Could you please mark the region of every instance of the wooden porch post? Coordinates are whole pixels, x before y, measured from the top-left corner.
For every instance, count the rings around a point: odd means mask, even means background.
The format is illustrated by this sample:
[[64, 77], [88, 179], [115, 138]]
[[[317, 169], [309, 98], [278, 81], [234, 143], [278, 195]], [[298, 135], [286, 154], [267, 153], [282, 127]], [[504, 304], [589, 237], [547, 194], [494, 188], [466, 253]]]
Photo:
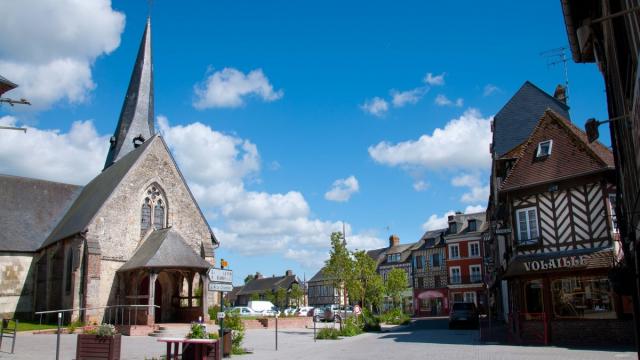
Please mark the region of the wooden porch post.
[[188, 273], [188, 298], [188, 306], [189, 308], [193, 306], [192, 300], [193, 296], [193, 291], [192, 287], [193, 283], [194, 275], [195, 274], [190, 271]]
[[209, 280], [206, 272], [202, 273], [200, 273], [200, 275], [202, 283], [202, 288], [201, 303], [203, 314], [203, 321], [207, 321], [211, 320], [209, 316], [208, 309], [208, 302], [207, 298], [208, 292], [208, 286]]
[[149, 275], [149, 289], [148, 294], [149, 292], [148, 305], [149, 305], [148, 309], [147, 318], [147, 325], [154, 325], [156, 321], [155, 316], [155, 283], [157, 279], [158, 274], [152, 271]]

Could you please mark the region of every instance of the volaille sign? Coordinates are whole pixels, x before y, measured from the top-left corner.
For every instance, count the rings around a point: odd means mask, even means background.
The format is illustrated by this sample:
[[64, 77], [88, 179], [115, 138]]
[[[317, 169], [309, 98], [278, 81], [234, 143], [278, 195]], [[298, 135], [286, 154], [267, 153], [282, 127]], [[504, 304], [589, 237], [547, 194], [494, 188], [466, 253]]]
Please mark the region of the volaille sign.
[[566, 268], [570, 268], [581, 267], [586, 266], [590, 256], [586, 255], [582, 255], [580, 256], [570, 256], [552, 259], [536, 260], [524, 262], [524, 266], [526, 271], [535, 271], [555, 269]]

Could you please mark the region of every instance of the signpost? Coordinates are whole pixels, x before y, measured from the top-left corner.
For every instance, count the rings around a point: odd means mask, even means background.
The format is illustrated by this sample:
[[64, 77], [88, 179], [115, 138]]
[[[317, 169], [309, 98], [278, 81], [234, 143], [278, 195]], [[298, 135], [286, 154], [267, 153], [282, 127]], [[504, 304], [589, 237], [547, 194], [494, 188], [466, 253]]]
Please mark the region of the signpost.
[[356, 315], [360, 315], [362, 312], [362, 310], [360, 306], [356, 304], [353, 309], [353, 313]]
[[232, 283], [232, 270], [225, 269], [211, 268], [208, 272], [208, 276], [210, 281], [216, 283]]
[[208, 285], [208, 290], [210, 291], [214, 291], [229, 292], [233, 290], [233, 285], [230, 283], [224, 283], [210, 282]]

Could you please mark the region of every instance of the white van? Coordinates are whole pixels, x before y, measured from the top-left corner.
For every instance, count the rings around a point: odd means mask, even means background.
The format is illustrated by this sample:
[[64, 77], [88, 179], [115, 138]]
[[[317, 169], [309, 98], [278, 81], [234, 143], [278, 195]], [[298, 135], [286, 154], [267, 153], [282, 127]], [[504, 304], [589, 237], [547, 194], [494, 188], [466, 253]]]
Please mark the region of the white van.
[[268, 301], [263, 301], [253, 300], [248, 302], [248, 307], [257, 312], [261, 313], [267, 311], [272, 311], [275, 309], [275, 305], [272, 302]]

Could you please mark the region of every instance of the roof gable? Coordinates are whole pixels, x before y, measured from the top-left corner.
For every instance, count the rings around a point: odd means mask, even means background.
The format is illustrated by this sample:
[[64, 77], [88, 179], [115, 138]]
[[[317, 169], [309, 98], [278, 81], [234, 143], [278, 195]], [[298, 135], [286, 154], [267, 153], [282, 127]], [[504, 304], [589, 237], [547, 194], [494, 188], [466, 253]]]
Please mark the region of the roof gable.
[[84, 187], [67, 212], [48, 237], [41, 247], [46, 247], [60, 240], [78, 233], [85, 231], [88, 225], [126, 175], [153, 141], [156, 141], [157, 136], [154, 136], [110, 166], [104, 170]]
[[0, 227], [0, 251], [36, 251], [59, 221], [73, 202], [79, 195], [82, 190], [80, 186], [35, 179], [5, 175], [0, 175]]
[[124, 271], [142, 268], [187, 268], [208, 269], [211, 265], [198, 255], [193, 250], [178, 233], [170, 228], [167, 228], [159, 230], [153, 231], [138, 248], [134, 254], [118, 271]]
[[548, 94], [527, 80], [501, 110], [494, 116], [493, 125], [493, 151], [500, 157], [526, 140], [533, 130], [546, 109], [550, 108], [565, 118], [569, 119], [569, 107], [552, 96]]
[[238, 293], [238, 295], [245, 295], [255, 293], [261, 293], [267, 291], [273, 291], [279, 288], [287, 289], [294, 283], [298, 283], [297, 279], [295, 275], [287, 275], [289, 276], [267, 277], [258, 279], [254, 279], [247, 283]]
[[[546, 111], [524, 146], [513, 167], [501, 185], [500, 191], [507, 191], [536, 185], [606, 170], [614, 167], [612, 152], [599, 143], [589, 144], [585, 134], [566, 119], [552, 111]], [[551, 139], [553, 143], [550, 156], [540, 158], [536, 157], [537, 148], [539, 143]]]

